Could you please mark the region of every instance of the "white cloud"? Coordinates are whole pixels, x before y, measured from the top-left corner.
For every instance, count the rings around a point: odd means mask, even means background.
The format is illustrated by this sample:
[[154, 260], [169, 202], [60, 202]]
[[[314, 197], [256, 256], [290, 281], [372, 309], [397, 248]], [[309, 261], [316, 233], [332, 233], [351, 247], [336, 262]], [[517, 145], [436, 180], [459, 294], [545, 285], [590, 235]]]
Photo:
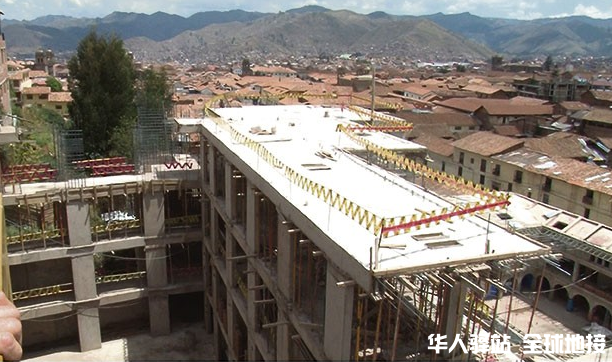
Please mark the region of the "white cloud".
[[612, 18], [612, 7], [609, 8], [608, 11], [601, 10], [597, 7], [592, 5], [587, 6], [582, 4], [578, 4], [574, 9], [573, 15], [583, 15], [588, 16], [594, 18], [598, 18], [603, 19]]

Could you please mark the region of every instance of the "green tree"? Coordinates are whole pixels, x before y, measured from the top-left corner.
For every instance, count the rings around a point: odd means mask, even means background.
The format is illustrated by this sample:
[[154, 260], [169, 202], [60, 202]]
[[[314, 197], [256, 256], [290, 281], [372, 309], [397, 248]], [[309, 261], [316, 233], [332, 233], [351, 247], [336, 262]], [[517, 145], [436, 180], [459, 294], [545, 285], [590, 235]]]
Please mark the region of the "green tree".
[[50, 76], [46, 78], [46, 85], [50, 87], [52, 92], [59, 92], [63, 91], [63, 87], [60, 81], [54, 77]]
[[544, 71], [549, 71], [552, 69], [553, 65], [553, 61], [552, 56], [548, 55], [542, 66]]
[[171, 105], [171, 96], [172, 94], [169, 81], [165, 71], [156, 71], [152, 69], [147, 69], [138, 73], [136, 99], [136, 103], [137, 107], [160, 109], [168, 110]]
[[503, 65], [503, 56], [498, 55], [494, 55], [491, 59], [491, 64], [492, 70], [500, 70], [502, 65]]
[[53, 163], [55, 162], [54, 130], [69, 127], [60, 114], [52, 110], [44, 108], [31, 107], [23, 109], [23, 113], [18, 119], [19, 127], [22, 132], [21, 138], [21, 142], [2, 146], [2, 165], [26, 164]]
[[252, 75], [253, 73], [252, 69], [251, 68], [251, 63], [249, 59], [247, 58], [243, 58], [242, 61], [241, 65], [242, 75], [245, 76]]
[[68, 65], [71, 76], [69, 85], [73, 100], [69, 110], [76, 127], [82, 129], [85, 151], [90, 157], [106, 156], [111, 154], [120, 155], [131, 155], [131, 143], [126, 150], [126, 144], [122, 142], [113, 142], [117, 137], [115, 133], [125, 131], [125, 123], [133, 122], [136, 117], [135, 98], [135, 73], [131, 57], [128, 54], [121, 39], [115, 35], [99, 36], [93, 28], [79, 43], [76, 54], [70, 59]]

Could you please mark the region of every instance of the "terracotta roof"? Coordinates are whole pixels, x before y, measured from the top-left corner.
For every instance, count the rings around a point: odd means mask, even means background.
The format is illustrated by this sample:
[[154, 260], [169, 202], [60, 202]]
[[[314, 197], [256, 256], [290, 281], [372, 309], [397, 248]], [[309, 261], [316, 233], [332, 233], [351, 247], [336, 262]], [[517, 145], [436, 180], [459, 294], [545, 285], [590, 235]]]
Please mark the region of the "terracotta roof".
[[499, 135], [511, 137], [516, 137], [521, 135], [524, 133], [516, 126], [518, 125], [498, 125], [493, 127], [495, 133]]
[[591, 90], [590, 92], [595, 99], [600, 100], [608, 101], [612, 101], [612, 91], [601, 91]]
[[278, 66], [271, 66], [267, 67], [261, 66], [256, 66], [252, 67], [252, 72], [273, 73], [281, 73], [292, 74], [296, 74], [297, 72], [292, 69]]
[[414, 124], [444, 124], [448, 126], [477, 127], [479, 124], [473, 117], [468, 114], [462, 113], [424, 113], [406, 112], [402, 111], [395, 115], [399, 117], [405, 119], [405, 120]]
[[497, 116], [545, 116], [549, 116], [553, 114], [553, 105], [521, 105], [503, 102], [505, 100], [494, 100], [502, 102], [488, 102], [481, 107], [483, 109], [490, 115]]
[[403, 84], [405, 83], [399, 83], [401, 84], [396, 84], [390, 87], [392, 91], [406, 92], [419, 95], [420, 96], [424, 96], [431, 93], [433, 89], [413, 83]]
[[70, 92], [53, 92], [49, 94], [49, 102], [65, 103], [69, 103], [73, 100]]
[[489, 132], [476, 132], [452, 143], [452, 145], [456, 148], [484, 156], [490, 156], [510, 151], [523, 145], [523, 140], [502, 136]]
[[432, 136], [438, 138], [446, 138], [451, 139], [456, 138], [451, 131], [447, 125], [441, 124], [414, 124], [412, 131], [408, 135], [408, 139], [418, 138], [424, 136]]
[[571, 111], [587, 110], [591, 107], [589, 105], [581, 102], [575, 101], [564, 101], [559, 103], [559, 107], [560, 106], [565, 109]]
[[[595, 190], [608, 195], [612, 194], [612, 173], [608, 170], [593, 164], [587, 163], [572, 159], [564, 158], [553, 158], [547, 163], [541, 163], [539, 165], [528, 165], [526, 169], [549, 177], [554, 179], [558, 179], [574, 185], [588, 189]], [[541, 165], [550, 166], [545, 167]]]
[[589, 154], [585, 152], [582, 145], [579, 140], [585, 138], [574, 134], [561, 132], [557, 132], [546, 137], [527, 139], [525, 142], [525, 147], [530, 149], [547, 155], [553, 157], [555, 156], [567, 158], [587, 158]]
[[503, 92], [501, 89], [494, 87], [483, 85], [471, 84], [469, 85], [464, 87], [463, 90], [470, 91], [477, 93], [485, 94], [490, 95], [494, 94], [498, 92]]
[[478, 98], [473, 98], [470, 97], [466, 98], [453, 98], [442, 101], [437, 101], [433, 103], [445, 107], [465, 112], [472, 113], [482, 106], [482, 99]]
[[43, 86], [45, 87], [31, 87], [23, 89], [22, 94], [46, 94], [51, 93], [51, 88], [47, 86]]
[[413, 140], [416, 143], [426, 147], [431, 152], [442, 156], [449, 157], [453, 155], [454, 148], [451, 143], [453, 141], [442, 138], [430, 135], [425, 134]]
[[45, 78], [49, 76], [49, 75], [46, 71], [40, 70], [31, 70], [29, 73], [29, 77], [33, 79], [34, 78]]
[[594, 109], [587, 112], [574, 118], [582, 119], [586, 121], [590, 121], [597, 122], [612, 124], [612, 110], [606, 109]]

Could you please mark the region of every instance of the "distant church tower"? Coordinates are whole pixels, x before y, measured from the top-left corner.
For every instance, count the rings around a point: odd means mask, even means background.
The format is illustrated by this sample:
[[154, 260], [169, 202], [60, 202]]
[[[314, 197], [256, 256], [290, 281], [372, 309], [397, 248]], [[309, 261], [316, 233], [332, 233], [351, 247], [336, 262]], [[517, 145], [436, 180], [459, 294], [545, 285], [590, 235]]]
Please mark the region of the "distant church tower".
[[36, 70], [45, 70], [49, 75], [54, 63], [54, 55], [53, 51], [49, 49], [45, 51], [41, 49], [36, 51], [35, 58], [35, 63], [33, 69]]

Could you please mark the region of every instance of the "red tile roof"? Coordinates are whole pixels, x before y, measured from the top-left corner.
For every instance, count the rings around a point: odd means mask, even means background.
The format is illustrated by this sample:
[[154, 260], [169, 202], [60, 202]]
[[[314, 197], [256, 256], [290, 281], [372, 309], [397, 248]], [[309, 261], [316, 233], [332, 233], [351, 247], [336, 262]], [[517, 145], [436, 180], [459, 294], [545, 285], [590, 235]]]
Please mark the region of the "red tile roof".
[[489, 132], [476, 132], [452, 143], [452, 145], [456, 148], [481, 155], [486, 157], [510, 151], [520, 147], [523, 145], [523, 140], [499, 135]]

